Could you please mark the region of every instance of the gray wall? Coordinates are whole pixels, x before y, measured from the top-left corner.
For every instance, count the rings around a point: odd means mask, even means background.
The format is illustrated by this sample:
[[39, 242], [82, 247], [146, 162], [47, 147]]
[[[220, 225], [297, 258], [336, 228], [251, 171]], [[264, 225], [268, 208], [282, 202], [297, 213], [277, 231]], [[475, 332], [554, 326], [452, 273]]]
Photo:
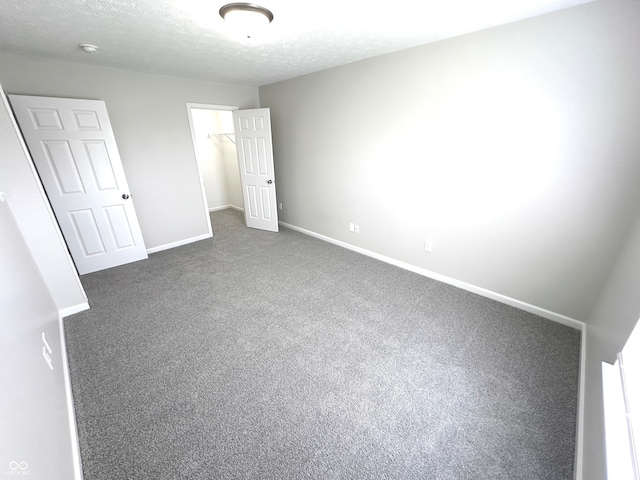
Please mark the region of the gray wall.
[[258, 89], [254, 88], [121, 70], [39, 58], [0, 53], [0, 80], [7, 93], [94, 99], [105, 100], [147, 248], [161, 247], [207, 234], [208, 230], [206, 207], [203, 202], [186, 107], [186, 102], [238, 106], [242, 108], [254, 108], [258, 106]]
[[[259, 88], [261, 105], [272, 109], [278, 201], [283, 203], [281, 221], [579, 320], [586, 320], [635, 215], [640, 198], [640, 136], [636, 133], [640, 118], [640, 50], [636, 39], [640, 26], [639, 3], [604, 1], [360, 62]], [[360, 235], [349, 233], [349, 221], [360, 224]], [[425, 239], [433, 242], [433, 254], [423, 252]]]
[[[65, 384], [63, 356], [57, 309], [10, 209], [11, 204], [20, 204], [20, 199], [7, 194], [8, 202], [0, 203], [0, 257], [2, 261], [0, 272], [0, 367], [0, 426], [0, 478], [21, 478], [25, 475], [34, 480], [69, 480], [74, 478], [74, 461]], [[41, 336], [43, 331], [51, 348], [52, 371], [41, 354], [44, 344]]]

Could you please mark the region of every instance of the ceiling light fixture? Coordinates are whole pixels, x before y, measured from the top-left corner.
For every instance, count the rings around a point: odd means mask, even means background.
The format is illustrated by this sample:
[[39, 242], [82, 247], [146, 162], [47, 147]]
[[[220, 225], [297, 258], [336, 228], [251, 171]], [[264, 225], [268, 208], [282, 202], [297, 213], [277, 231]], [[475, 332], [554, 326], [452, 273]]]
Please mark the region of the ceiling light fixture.
[[78, 47], [86, 53], [93, 54], [97, 53], [98, 49], [99, 48], [95, 45], [90, 44], [86, 44], [82, 43], [84, 44], [79, 44]]
[[219, 14], [228, 24], [241, 31], [242, 31], [249, 39], [254, 31], [271, 23], [274, 17], [271, 11], [265, 8], [255, 4], [245, 3], [232, 3], [224, 6], [219, 10]]

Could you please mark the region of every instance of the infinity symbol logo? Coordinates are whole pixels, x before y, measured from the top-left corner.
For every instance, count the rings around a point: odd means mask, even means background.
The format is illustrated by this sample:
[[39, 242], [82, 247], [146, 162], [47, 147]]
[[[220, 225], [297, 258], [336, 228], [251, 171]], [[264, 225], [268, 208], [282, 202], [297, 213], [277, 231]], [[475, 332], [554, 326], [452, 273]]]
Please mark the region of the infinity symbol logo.
[[25, 470], [29, 467], [26, 461], [18, 462], [14, 461], [10, 461], [9, 468], [12, 470]]

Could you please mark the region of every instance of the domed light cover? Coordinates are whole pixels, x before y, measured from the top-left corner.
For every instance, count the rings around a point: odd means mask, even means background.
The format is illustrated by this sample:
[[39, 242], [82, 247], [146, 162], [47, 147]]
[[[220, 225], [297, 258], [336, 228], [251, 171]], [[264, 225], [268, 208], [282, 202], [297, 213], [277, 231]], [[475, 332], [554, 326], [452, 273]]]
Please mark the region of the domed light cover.
[[223, 6], [219, 11], [220, 16], [227, 22], [235, 28], [244, 32], [250, 37], [251, 32], [266, 26], [273, 20], [273, 14], [267, 9], [256, 4], [244, 3], [233, 3]]

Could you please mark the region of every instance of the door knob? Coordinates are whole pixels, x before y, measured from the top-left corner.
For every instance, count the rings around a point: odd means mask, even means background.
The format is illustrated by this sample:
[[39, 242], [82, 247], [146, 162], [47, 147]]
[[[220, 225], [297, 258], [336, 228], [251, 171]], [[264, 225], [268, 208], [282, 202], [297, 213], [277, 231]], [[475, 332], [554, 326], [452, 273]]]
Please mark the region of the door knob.
[[127, 199], [131, 196], [130, 195], [125, 193], [123, 194], [122, 195], [122, 199], [126, 200]]
[[267, 181], [268, 184], [272, 184], [273, 182], [274, 181], [270, 179], [268, 180]]

